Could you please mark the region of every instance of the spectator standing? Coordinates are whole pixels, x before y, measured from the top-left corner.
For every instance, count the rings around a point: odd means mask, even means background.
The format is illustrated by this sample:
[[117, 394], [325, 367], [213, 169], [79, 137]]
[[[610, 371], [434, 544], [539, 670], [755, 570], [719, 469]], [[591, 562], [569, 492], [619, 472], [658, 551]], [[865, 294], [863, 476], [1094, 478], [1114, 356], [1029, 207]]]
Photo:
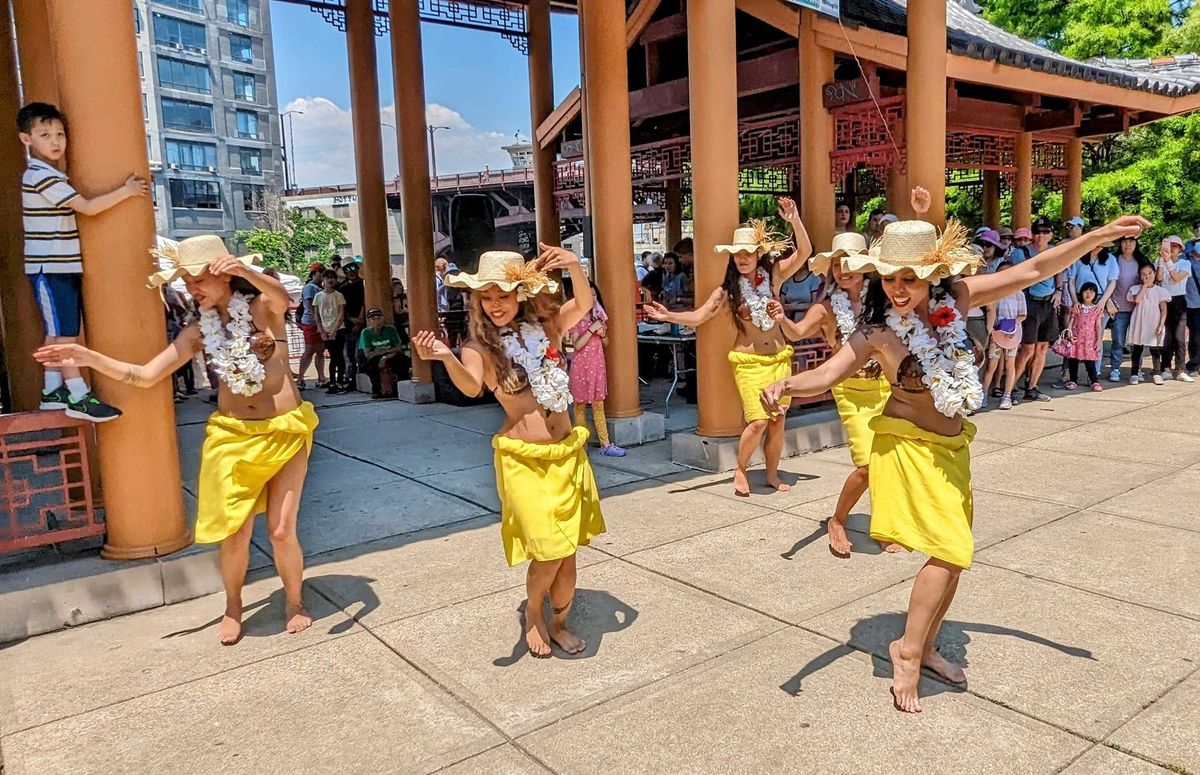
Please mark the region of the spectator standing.
[[1013, 232], [1011, 228], [1007, 227], [1000, 227], [997, 231], [1001, 244], [1001, 248], [999, 253], [999, 257], [1007, 260], [1013, 244]]
[[305, 378], [309, 365], [315, 361], [318, 380], [315, 387], [321, 388], [326, 386], [324, 345], [317, 327], [315, 310], [313, 305], [316, 296], [322, 289], [324, 265], [318, 262], [310, 265], [310, 271], [308, 281], [302, 290], [299, 323], [303, 335], [304, 349], [299, 364], [298, 387], [302, 390], [307, 387]]
[[1071, 392], [1078, 388], [1078, 375], [1080, 362], [1084, 365], [1093, 392], [1101, 392], [1103, 388], [1099, 381], [1099, 372], [1097, 366], [1102, 348], [1102, 308], [1099, 304], [1099, 292], [1095, 284], [1090, 281], [1083, 283], [1075, 302], [1072, 306], [1069, 321], [1071, 340], [1069, 354], [1067, 359], [1068, 371], [1068, 380], [1064, 387]]
[[334, 254], [330, 259], [328, 268], [333, 270], [337, 274], [338, 282], [341, 283], [345, 278], [343, 264], [343, 257], [338, 254]]
[[[1191, 271], [1186, 284], [1185, 302], [1187, 307], [1186, 318], [1188, 333], [1188, 359], [1186, 365], [1187, 374], [1195, 380], [1200, 370], [1200, 281], [1198, 277], [1200, 273], [1200, 256], [1196, 251], [1196, 241], [1189, 242], [1189, 246], [1181, 260], [1189, 261]], [[1200, 232], [1200, 225], [1195, 231]]]
[[[394, 382], [409, 376], [410, 363], [404, 353], [402, 337], [394, 326], [386, 324], [382, 309], [372, 308], [366, 314], [367, 325], [362, 332], [357, 343], [357, 353], [361, 360], [362, 369], [369, 377], [371, 384], [371, 398], [376, 399], [394, 397]], [[393, 389], [385, 392], [383, 384], [385, 375], [389, 375]]]
[[438, 257], [435, 261], [435, 293], [437, 304], [437, 311], [442, 314], [448, 310], [448, 303], [445, 291], [445, 287], [444, 279], [449, 270], [449, 261], [444, 257]]
[[1117, 287], [1113, 289], [1112, 301], [1117, 310], [1112, 315], [1112, 340], [1108, 356], [1109, 371], [1108, 382], [1121, 382], [1121, 363], [1125, 358], [1125, 350], [1129, 329], [1129, 324], [1133, 311], [1133, 300], [1129, 298], [1129, 289], [1138, 284], [1138, 273], [1144, 264], [1149, 264], [1139, 247], [1137, 239], [1128, 236], [1117, 240]]
[[[1025, 290], [1028, 312], [1022, 331], [1022, 343], [1018, 355], [1017, 367], [1018, 375], [1026, 375], [1024, 401], [1049, 401], [1050, 397], [1040, 391], [1038, 384], [1043, 372], [1050, 344], [1058, 335], [1057, 309], [1061, 303], [1061, 274], [1041, 280]], [[1032, 234], [1027, 229], [1019, 229], [1015, 235], [1019, 242], [1010, 255], [1010, 263], [1016, 265], [1036, 256], [1048, 247], [1054, 231], [1046, 219], [1037, 219]]]
[[1133, 304], [1128, 333], [1128, 341], [1131, 347], [1132, 357], [1130, 384], [1145, 381], [1140, 371], [1145, 347], [1150, 349], [1153, 381], [1156, 385], [1164, 384], [1161, 373], [1161, 352], [1164, 339], [1167, 309], [1171, 297], [1168, 291], [1157, 284], [1157, 271], [1148, 262], [1139, 268], [1139, 284], [1132, 286], [1126, 296]]
[[574, 405], [574, 424], [586, 428], [586, 408], [590, 403], [601, 455], [612, 457], [623, 457], [626, 453], [624, 449], [612, 443], [609, 438], [604, 403], [607, 396], [607, 378], [605, 352], [607, 344], [607, 318], [598, 289], [592, 282], [593, 303], [590, 312], [568, 331], [567, 337], [574, 349], [570, 365], [569, 383]]
[[1187, 282], [1191, 275], [1191, 262], [1181, 259], [1185, 246], [1183, 241], [1178, 235], [1170, 235], [1161, 242], [1158, 269], [1158, 279], [1161, 285], [1170, 295], [1165, 323], [1165, 339], [1163, 345], [1161, 376], [1164, 380], [1174, 378], [1184, 382], [1196, 381], [1186, 372], [1187, 316], [1186, 291]]
[[345, 279], [338, 288], [345, 300], [345, 327], [343, 357], [345, 362], [346, 374], [345, 384], [351, 388], [354, 388], [358, 370], [356, 351], [359, 337], [365, 326], [365, 286], [360, 274], [360, 268], [357, 261], [350, 261], [345, 265], [343, 272]]
[[835, 235], [853, 230], [851, 223], [851, 209], [848, 203], [843, 202], [837, 204], [835, 211]]
[[870, 211], [867, 224], [867, 231], [866, 238], [869, 245], [881, 236], [883, 228], [880, 224], [880, 220], [884, 214], [883, 209], [875, 208]]
[[[986, 307], [986, 325], [989, 333], [988, 360], [982, 385], [986, 394], [990, 391], [991, 398], [1000, 398], [999, 410], [1009, 410], [1016, 404], [1012, 396], [1017, 377], [1016, 360], [1021, 341], [1023, 323], [1027, 315], [1026, 297], [1022, 291], [1017, 291]], [[995, 271], [1012, 266], [1006, 261], [1001, 261]], [[996, 384], [992, 388], [993, 378]]]
[[[19, 109], [17, 116], [19, 138], [30, 154], [21, 182], [22, 215], [24, 235], [24, 272], [30, 281], [41, 317], [46, 345], [77, 344], [82, 322], [82, 291], [83, 257], [75, 215], [95, 216], [132, 197], [144, 197], [149, 189], [146, 181], [132, 173], [119, 188], [87, 200], [70, 185], [66, 174], [56, 167], [65, 159], [67, 140], [64, 116], [55, 106], [35, 101]], [[44, 368], [44, 383], [39, 406], [41, 410], [64, 410], [67, 416], [99, 424], [120, 418], [122, 411], [95, 398], [77, 366], [64, 366]], [[113, 257], [101, 255], [94, 271], [103, 271], [103, 262]]]
[[672, 249], [678, 258], [679, 270], [683, 277], [681, 283], [684, 294], [679, 303], [690, 307], [694, 302], [694, 273], [693, 269], [694, 257], [694, 244], [692, 238], [683, 238]]
[[[1069, 297], [1078, 300], [1080, 291], [1085, 283], [1091, 283], [1097, 287], [1099, 296], [1096, 303], [1100, 310], [1101, 322], [1100, 326], [1101, 332], [1108, 326], [1110, 320], [1117, 309], [1113, 296], [1116, 290], [1119, 272], [1117, 259], [1104, 247], [1097, 246], [1071, 266], [1066, 272]], [[1101, 337], [1096, 366], [1098, 373], [1103, 369], [1103, 338]]]
[[683, 284], [684, 276], [680, 273], [677, 258], [673, 253], [668, 252], [662, 259], [661, 278], [661, 291], [656, 298], [669, 308], [674, 308], [679, 298], [683, 296]]
[[811, 271], [809, 264], [805, 261], [795, 273], [781, 284], [779, 290], [779, 299], [787, 316], [794, 321], [799, 321], [813, 304], [818, 303], [824, 299], [826, 290], [824, 277]]
[[668, 252], [662, 260], [655, 262], [652, 256], [649, 269], [640, 281], [641, 287], [650, 293], [652, 298], [658, 298], [662, 292], [666, 261], [669, 256], [678, 272], [678, 262], [674, 253]]
[[337, 273], [329, 268], [322, 276], [324, 287], [316, 296], [313, 303], [316, 313], [316, 322], [319, 333], [330, 358], [329, 382], [328, 393], [335, 394], [343, 391], [345, 372], [344, 348], [345, 298], [337, 289]]
[[638, 283], [641, 283], [651, 268], [651, 259], [652, 255], [651, 251], [643, 251], [635, 267], [635, 274]]
[[[1077, 293], [1073, 293], [1070, 287], [1070, 267], [1057, 278], [1057, 288], [1060, 293], [1061, 305], [1057, 310], [1059, 330], [1069, 329], [1071, 310], [1077, 299]], [[1086, 224], [1080, 216], [1073, 216], [1063, 223], [1065, 237], [1057, 244], [1064, 244], [1080, 237]], [[1068, 373], [1069, 365], [1065, 358], [1061, 367], [1059, 379], [1052, 386], [1058, 389], [1065, 389], [1070, 378]], [[1097, 284], [1097, 288], [1102, 287]]]

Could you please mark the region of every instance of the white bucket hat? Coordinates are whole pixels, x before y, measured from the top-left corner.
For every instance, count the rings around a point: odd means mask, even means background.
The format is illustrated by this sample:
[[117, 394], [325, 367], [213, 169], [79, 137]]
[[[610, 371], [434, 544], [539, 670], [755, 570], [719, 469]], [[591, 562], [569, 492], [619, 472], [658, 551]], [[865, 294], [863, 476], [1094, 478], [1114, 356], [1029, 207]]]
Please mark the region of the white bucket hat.
[[866, 254], [868, 249], [865, 238], [857, 232], [844, 232], [834, 236], [830, 251], [816, 254], [809, 259], [809, 265], [812, 272], [823, 276], [829, 273], [833, 260], [840, 260], [847, 256], [858, 256]]

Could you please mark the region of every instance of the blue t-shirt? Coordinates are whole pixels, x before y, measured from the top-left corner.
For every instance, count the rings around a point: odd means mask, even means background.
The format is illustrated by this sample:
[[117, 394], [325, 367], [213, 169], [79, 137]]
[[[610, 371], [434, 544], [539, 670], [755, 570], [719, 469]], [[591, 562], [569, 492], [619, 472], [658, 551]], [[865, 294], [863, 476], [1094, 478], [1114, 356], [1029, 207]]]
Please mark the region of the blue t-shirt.
[[309, 281], [303, 288], [301, 300], [302, 304], [300, 323], [302, 325], [315, 325], [316, 321], [314, 313], [313, 304], [317, 293], [322, 290], [321, 286]]
[[1192, 256], [1189, 260], [1192, 269], [1186, 282], [1185, 297], [1186, 295], [1186, 304], [1189, 309], [1200, 309], [1200, 285], [1197, 278], [1197, 269], [1200, 269], [1197, 265], [1200, 259], [1191, 253], [1185, 253], [1186, 256]]
[[[1056, 279], [1052, 276], [1033, 284], [1027, 291], [1031, 296], [1049, 298], [1056, 290]], [[1012, 264], [1016, 265], [1037, 255], [1040, 251], [1031, 244], [1021, 248], [1014, 248], [1011, 253], [1009, 259]]]
[[821, 299], [824, 288], [824, 278], [810, 272], [802, 279], [798, 279], [795, 274], [782, 283], [779, 290], [780, 302], [786, 306], [797, 305], [789, 311], [790, 316], [798, 320], [811, 305]]
[[1090, 282], [1096, 285], [1097, 289], [1096, 303], [1102, 297], [1108, 284], [1117, 281], [1119, 274], [1119, 269], [1117, 259], [1110, 255], [1106, 262], [1102, 263], [1098, 260], [1091, 260], [1090, 263], [1083, 259], [1078, 260], [1067, 269], [1067, 276], [1073, 284], [1073, 294], [1069, 301], [1068, 307], [1077, 301], [1077, 296], [1083, 285]]

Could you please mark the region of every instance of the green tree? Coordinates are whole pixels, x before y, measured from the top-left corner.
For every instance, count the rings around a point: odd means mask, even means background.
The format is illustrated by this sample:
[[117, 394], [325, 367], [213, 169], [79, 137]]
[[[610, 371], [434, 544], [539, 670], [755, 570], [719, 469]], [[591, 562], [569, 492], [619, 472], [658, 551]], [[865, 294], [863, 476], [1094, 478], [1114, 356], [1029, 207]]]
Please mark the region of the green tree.
[[268, 209], [262, 221], [255, 229], [237, 231], [234, 237], [250, 251], [262, 253], [264, 265], [274, 267], [281, 271], [303, 277], [307, 275], [307, 266], [314, 261], [327, 261], [334, 255], [337, 245], [346, 242], [346, 224], [318, 211], [306, 216], [301, 209], [287, 208], [273, 215]]

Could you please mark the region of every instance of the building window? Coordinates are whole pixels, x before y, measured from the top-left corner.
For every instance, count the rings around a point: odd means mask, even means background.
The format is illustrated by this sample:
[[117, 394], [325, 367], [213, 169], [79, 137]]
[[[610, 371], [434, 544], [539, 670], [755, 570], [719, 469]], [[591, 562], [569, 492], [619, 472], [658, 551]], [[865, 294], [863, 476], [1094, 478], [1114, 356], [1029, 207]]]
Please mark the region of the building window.
[[142, 80], [145, 78], [144, 65], [144, 58], [142, 52], [139, 51], [138, 56], [139, 72], [139, 76]]
[[160, 4], [186, 11], [194, 13], [203, 13], [203, 0], [157, 0]]
[[204, 25], [154, 13], [154, 31], [156, 44], [190, 51], [203, 53], [207, 51], [206, 29]]
[[230, 45], [230, 55], [232, 60], [244, 63], [253, 63], [253, 39], [248, 36], [235, 33], [230, 33], [229, 37]]
[[254, 175], [258, 176], [262, 174], [262, 152], [258, 149], [241, 148], [239, 151], [239, 158], [241, 173], [247, 175]]
[[233, 90], [236, 97], [245, 101], [254, 102], [256, 98], [255, 79], [253, 75], [236, 72], [232, 74], [233, 78]]
[[246, 184], [242, 186], [243, 208], [244, 212], [261, 212], [265, 211], [265, 200], [264, 191], [262, 186]]
[[140, 36], [142, 32], [142, 19], [140, 11], [135, 5], [133, 10], [135, 25], [136, 34]]
[[148, 101], [146, 93], [142, 93], [142, 97], [143, 113], [144, 120], [148, 120]]
[[217, 149], [215, 145], [181, 140], [167, 139], [166, 144], [167, 163], [170, 167], [188, 170], [206, 170], [215, 171], [217, 164]]
[[168, 98], [164, 97], [161, 101], [164, 126], [169, 128], [201, 132], [212, 132], [214, 127], [212, 106], [206, 104]]
[[349, 257], [353, 255], [353, 243], [341, 243], [336, 246], [336, 253], [344, 257]]
[[227, 15], [229, 22], [244, 27], [250, 27], [250, 17], [249, 0], [227, 0]]
[[160, 85], [167, 88], [206, 94], [211, 94], [211, 75], [206, 65], [189, 62], [160, 56], [158, 60], [158, 68]]
[[172, 208], [189, 209], [221, 210], [220, 186], [216, 182], [174, 179], [169, 180]]
[[332, 217], [336, 219], [348, 219], [350, 215], [350, 209], [348, 204], [334, 204], [332, 207]]
[[236, 114], [237, 137], [245, 139], [259, 139], [258, 126], [258, 114], [250, 111], [238, 110]]

